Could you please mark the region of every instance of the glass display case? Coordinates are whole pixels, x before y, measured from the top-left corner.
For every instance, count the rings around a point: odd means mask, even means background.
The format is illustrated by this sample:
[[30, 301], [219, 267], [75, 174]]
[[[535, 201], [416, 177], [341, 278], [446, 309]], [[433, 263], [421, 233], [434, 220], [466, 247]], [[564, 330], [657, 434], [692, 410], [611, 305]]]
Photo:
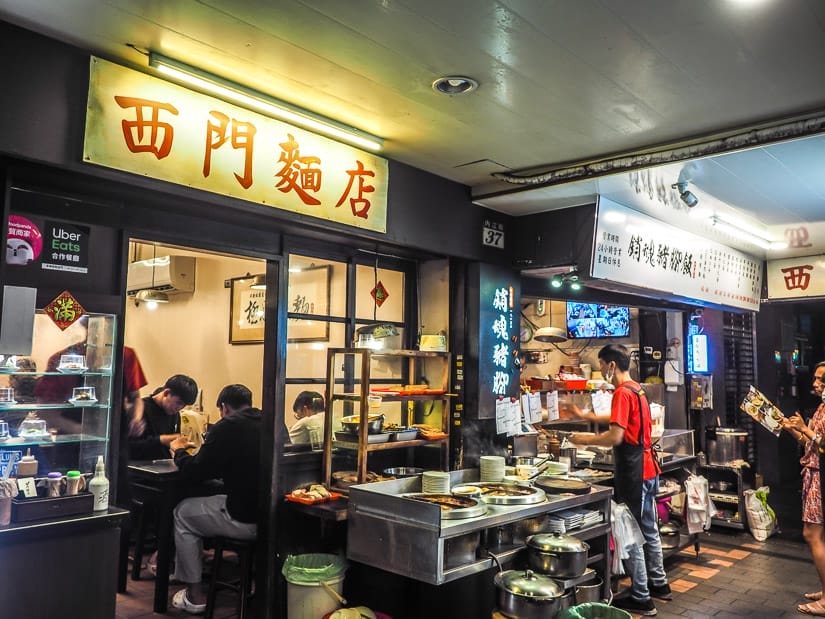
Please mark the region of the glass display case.
[[32, 354], [24, 356], [5, 356], [0, 367], [0, 426], [8, 425], [8, 434], [0, 437], [0, 474], [13, 462], [11, 476], [17, 474], [17, 462], [29, 452], [37, 461], [37, 478], [45, 478], [48, 473], [78, 470], [85, 474], [92, 474], [98, 454], [107, 459], [111, 417], [112, 375], [112, 355], [116, 334], [116, 318], [109, 314], [85, 314], [63, 331], [43, 311], [37, 311], [34, 322]]
[[694, 456], [694, 431], [687, 429], [665, 429], [661, 437], [655, 442], [658, 446], [660, 461], [664, 463], [670, 460], [675, 459], [689, 458]]

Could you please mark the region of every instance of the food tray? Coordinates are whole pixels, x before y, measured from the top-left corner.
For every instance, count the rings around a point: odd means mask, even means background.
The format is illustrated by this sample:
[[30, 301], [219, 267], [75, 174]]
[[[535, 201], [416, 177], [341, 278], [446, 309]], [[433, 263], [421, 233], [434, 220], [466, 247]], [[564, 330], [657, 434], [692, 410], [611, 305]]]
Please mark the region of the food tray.
[[405, 498], [434, 504], [440, 507], [442, 520], [470, 518], [483, 515], [487, 512], [487, 504], [483, 501], [477, 498], [464, 496], [457, 496], [449, 494], [410, 493], [399, 495]]
[[418, 435], [418, 429], [413, 428], [409, 429], [400, 431], [394, 431], [390, 433], [390, 442], [396, 442], [413, 440], [417, 439]]
[[[359, 435], [356, 433], [352, 433], [341, 431], [335, 431], [335, 437], [337, 441], [352, 443], [357, 443], [359, 440]], [[392, 433], [377, 433], [373, 434], [368, 434], [368, 444], [384, 443], [389, 441]]]
[[546, 497], [544, 490], [538, 488], [513, 484], [489, 483], [479, 483], [474, 485], [478, 486], [481, 492], [480, 499], [489, 504], [500, 505], [526, 505], [540, 503], [544, 501]]
[[308, 498], [299, 495], [297, 496], [290, 493], [285, 495], [287, 501], [309, 505], [324, 503], [340, 499], [344, 495], [333, 491], [329, 491], [330, 497]]
[[90, 406], [98, 403], [98, 399], [86, 399], [80, 400], [71, 398], [67, 401], [74, 406], [81, 407], [86, 406]]

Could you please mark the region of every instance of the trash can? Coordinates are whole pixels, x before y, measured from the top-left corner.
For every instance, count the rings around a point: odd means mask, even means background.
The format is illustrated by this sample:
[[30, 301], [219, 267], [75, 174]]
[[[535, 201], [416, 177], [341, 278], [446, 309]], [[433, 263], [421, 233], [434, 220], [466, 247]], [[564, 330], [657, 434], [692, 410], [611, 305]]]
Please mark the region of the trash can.
[[573, 606], [561, 612], [557, 615], [557, 619], [632, 619], [632, 615], [625, 610], [597, 602], [591, 602]]
[[287, 606], [289, 619], [318, 619], [328, 613], [339, 609], [340, 605], [334, 593], [342, 594], [344, 574], [347, 568], [346, 560], [338, 555], [322, 553], [312, 553], [299, 555], [289, 555], [284, 562], [282, 572], [287, 582]]

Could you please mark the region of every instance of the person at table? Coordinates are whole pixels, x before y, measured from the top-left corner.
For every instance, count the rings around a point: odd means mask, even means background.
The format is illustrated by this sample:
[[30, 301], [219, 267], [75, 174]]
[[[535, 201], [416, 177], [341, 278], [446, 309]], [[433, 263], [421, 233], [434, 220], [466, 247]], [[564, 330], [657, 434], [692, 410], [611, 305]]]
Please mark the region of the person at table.
[[150, 395], [142, 399], [144, 428], [129, 436], [130, 457], [134, 460], [149, 460], [169, 458], [169, 447], [173, 440], [180, 436], [180, 409], [195, 402], [198, 392], [197, 383], [190, 377], [178, 373], [169, 378], [163, 386], [157, 389]]
[[202, 560], [203, 538], [221, 536], [242, 540], [255, 539], [257, 532], [258, 491], [260, 460], [261, 410], [252, 407], [252, 393], [245, 385], [233, 384], [223, 388], [216, 401], [221, 418], [210, 430], [200, 450], [193, 456], [186, 451], [193, 444], [182, 435], [171, 442], [170, 447], [183, 482], [195, 483], [210, 479], [223, 479], [225, 493], [212, 496], [186, 498], [174, 510], [175, 574], [177, 580], [188, 585], [173, 595], [172, 605], [193, 614], [204, 612], [206, 605], [206, 589], [202, 582]]
[[317, 431], [319, 439], [323, 436], [324, 426], [324, 398], [320, 393], [312, 391], [302, 391], [296, 398], [293, 404], [293, 411], [297, 421], [289, 430], [289, 437], [292, 444], [301, 444], [310, 443], [310, 431]]

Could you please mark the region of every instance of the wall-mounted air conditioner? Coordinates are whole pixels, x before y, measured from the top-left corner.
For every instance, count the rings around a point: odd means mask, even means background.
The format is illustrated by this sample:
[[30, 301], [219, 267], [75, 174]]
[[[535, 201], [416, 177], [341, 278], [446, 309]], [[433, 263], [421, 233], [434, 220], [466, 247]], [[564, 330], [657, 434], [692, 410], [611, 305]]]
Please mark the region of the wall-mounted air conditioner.
[[195, 281], [195, 257], [168, 255], [130, 263], [128, 267], [127, 282], [127, 295], [134, 296], [139, 290], [157, 290], [172, 294], [194, 291]]

